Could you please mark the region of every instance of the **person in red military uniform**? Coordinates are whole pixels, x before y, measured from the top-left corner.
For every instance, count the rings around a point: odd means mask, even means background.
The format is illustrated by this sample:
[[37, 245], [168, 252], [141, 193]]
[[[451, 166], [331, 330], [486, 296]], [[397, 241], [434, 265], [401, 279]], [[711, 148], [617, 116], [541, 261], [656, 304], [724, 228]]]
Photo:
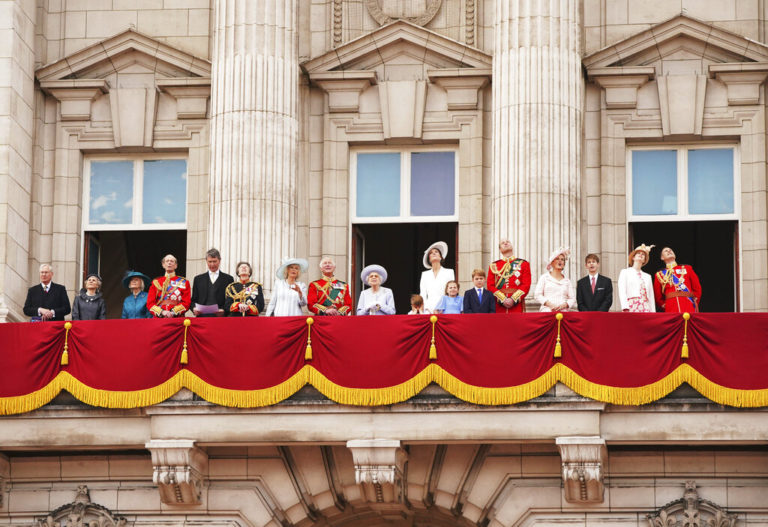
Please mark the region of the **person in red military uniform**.
[[323, 274], [322, 278], [311, 282], [308, 287], [307, 298], [307, 307], [312, 313], [323, 316], [352, 315], [352, 301], [348, 284], [334, 277], [336, 265], [333, 259], [325, 256], [321, 261], [319, 266]]
[[175, 271], [178, 265], [175, 257], [169, 254], [163, 258], [162, 265], [166, 274], [153, 280], [148, 291], [147, 308], [156, 318], [170, 318], [183, 315], [191, 306], [191, 284], [187, 279], [176, 275]]
[[514, 251], [511, 241], [507, 239], [502, 239], [499, 244], [499, 248], [502, 258], [494, 262], [489, 266], [487, 288], [496, 298], [496, 313], [524, 313], [524, 299], [529, 292], [531, 284], [531, 275], [529, 263], [525, 260], [514, 257]]
[[665, 262], [666, 268], [657, 272], [654, 281], [654, 293], [656, 304], [663, 307], [665, 312], [698, 312], [702, 292], [698, 277], [690, 265], [677, 265], [675, 252], [670, 247], [664, 247], [661, 252], [661, 259]]

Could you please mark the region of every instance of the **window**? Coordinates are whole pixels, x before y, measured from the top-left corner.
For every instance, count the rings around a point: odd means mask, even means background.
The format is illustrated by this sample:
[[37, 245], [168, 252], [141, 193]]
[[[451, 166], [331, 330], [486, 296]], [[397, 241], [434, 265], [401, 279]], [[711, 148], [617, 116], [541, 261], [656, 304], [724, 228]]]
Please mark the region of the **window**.
[[630, 220], [664, 221], [688, 219], [737, 219], [737, 206], [736, 147], [727, 145], [708, 146], [690, 145], [691, 146], [637, 148], [629, 150], [628, 171], [628, 215]]
[[162, 157], [127, 159], [90, 158], [86, 160], [84, 176], [84, 230], [134, 230], [149, 229], [162, 230], [186, 228], [187, 182], [187, 163], [185, 159]]
[[458, 220], [456, 172], [457, 158], [455, 150], [439, 150], [434, 148], [429, 150], [417, 149], [378, 152], [364, 151], [353, 152], [351, 165], [352, 189], [352, 222], [357, 223], [452, 221]]

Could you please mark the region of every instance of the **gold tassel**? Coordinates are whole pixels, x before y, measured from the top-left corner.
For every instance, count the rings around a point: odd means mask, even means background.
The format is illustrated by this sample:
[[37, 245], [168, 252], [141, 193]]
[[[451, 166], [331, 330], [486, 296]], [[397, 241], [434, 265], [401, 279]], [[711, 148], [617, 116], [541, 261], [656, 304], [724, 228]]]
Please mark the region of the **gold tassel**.
[[305, 360], [310, 361], [313, 359], [311, 341], [311, 327], [314, 322], [313, 317], [309, 317], [305, 320], [308, 327], [307, 345], [305, 351]]
[[180, 362], [182, 364], [188, 364], [187, 338], [187, 333], [188, 329], [191, 324], [191, 320], [189, 318], [185, 318], [183, 323], [184, 327], [184, 339], [182, 352]]
[[435, 325], [437, 321], [437, 316], [433, 315], [429, 318], [432, 325], [432, 332], [431, 343], [429, 353], [429, 360], [437, 360], [437, 352], [435, 342]]
[[67, 366], [69, 362], [68, 351], [68, 333], [72, 327], [72, 323], [68, 321], [64, 324], [65, 332], [65, 339], [63, 351], [61, 359], [61, 366]]
[[561, 321], [563, 318], [563, 314], [559, 312], [556, 314], [557, 326], [557, 335], [556, 344], [554, 352], [554, 358], [562, 358], [562, 350], [560, 334], [561, 325]]
[[687, 312], [683, 313], [684, 325], [684, 335], [682, 347], [681, 352], [681, 359], [685, 359], [689, 358], [689, 350], [687, 340], [687, 330], [688, 322], [690, 318], [690, 314]]

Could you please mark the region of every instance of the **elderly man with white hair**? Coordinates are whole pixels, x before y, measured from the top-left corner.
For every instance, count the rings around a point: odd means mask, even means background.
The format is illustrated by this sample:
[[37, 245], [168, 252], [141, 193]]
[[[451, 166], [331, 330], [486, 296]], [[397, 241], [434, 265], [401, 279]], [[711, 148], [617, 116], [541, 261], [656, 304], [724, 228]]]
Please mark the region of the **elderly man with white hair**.
[[52, 283], [53, 273], [52, 267], [48, 264], [42, 264], [39, 269], [40, 284], [34, 286], [29, 289], [23, 310], [24, 314], [32, 318], [33, 321], [63, 321], [65, 316], [69, 314], [71, 309], [66, 289], [63, 285]]
[[175, 255], [169, 254], [162, 259], [162, 264], [165, 274], [153, 280], [150, 286], [147, 298], [147, 309], [157, 318], [171, 318], [184, 315], [191, 305], [191, 284], [186, 278], [176, 275], [176, 270], [179, 265]]
[[323, 316], [352, 315], [352, 301], [348, 284], [334, 276], [336, 265], [332, 257], [325, 256], [320, 262], [319, 266], [322, 273], [322, 278], [311, 282], [308, 287], [307, 307], [312, 313]]

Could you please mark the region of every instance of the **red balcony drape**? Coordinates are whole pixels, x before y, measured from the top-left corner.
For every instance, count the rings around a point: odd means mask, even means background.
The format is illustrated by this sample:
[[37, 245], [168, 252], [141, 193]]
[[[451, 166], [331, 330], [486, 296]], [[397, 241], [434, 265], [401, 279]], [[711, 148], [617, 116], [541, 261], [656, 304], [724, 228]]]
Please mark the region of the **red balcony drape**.
[[[68, 331], [63, 322], [3, 324], [0, 328], [0, 414], [20, 413], [40, 408], [64, 389], [86, 404], [114, 408], [128, 408], [157, 404], [185, 387], [213, 403], [226, 406], [255, 407], [279, 403], [309, 383], [335, 402], [354, 405], [384, 405], [407, 400], [433, 381], [458, 398], [475, 404], [494, 405], [515, 404], [541, 395], [560, 381], [581, 395], [604, 402], [635, 405], [655, 401], [686, 382], [716, 403], [744, 407], [768, 406], [768, 314], [693, 314], [688, 323], [678, 314], [565, 313], [559, 324], [552, 313], [532, 313], [523, 315], [440, 315], [433, 325], [429, 316], [348, 317], [314, 317], [311, 327], [307, 317], [81, 321], [72, 323]], [[554, 356], [559, 334], [561, 357]], [[435, 357], [429, 358], [434, 336]], [[683, 357], [684, 342], [688, 349], [688, 358]], [[181, 361], [186, 342], [186, 364]]]

